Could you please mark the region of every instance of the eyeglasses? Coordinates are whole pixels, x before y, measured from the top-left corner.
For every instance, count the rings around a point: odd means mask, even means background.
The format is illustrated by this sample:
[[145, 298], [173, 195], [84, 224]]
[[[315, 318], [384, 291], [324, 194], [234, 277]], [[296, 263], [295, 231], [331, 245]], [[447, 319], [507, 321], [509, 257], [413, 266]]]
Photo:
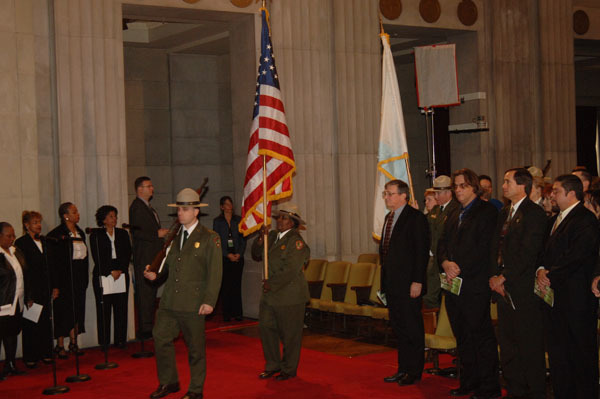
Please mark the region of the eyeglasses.
[[382, 193], [382, 197], [384, 198], [390, 196], [392, 196], [396, 194], [400, 194], [396, 192], [383, 191]]
[[471, 185], [467, 183], [462, 183], [458, 184], [455, 184], [452, 186], [454, 190], [457, 190], [458, 188], [462, 189], [466, 189], [467, 187], [471, 187]]
[[143, 188], [153, 188], [153, 185], [149, 184], [151, 185], [143, 185], [139, 187]]

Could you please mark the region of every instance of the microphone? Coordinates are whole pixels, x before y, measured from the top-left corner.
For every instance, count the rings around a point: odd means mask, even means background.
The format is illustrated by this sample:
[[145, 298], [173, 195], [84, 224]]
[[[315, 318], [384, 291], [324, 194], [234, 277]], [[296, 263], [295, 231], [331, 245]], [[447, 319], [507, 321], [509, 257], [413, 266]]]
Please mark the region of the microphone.
[[122, 228], [132, 230], [137, 230], [142, 229], [139, 226], [133, 225], [127, 223], [123, 223], [122, 226]]
[[46, 236], [41, 234], [36, 234], [35, 233], [34, 238], [38, 240], [43, 240], [55, 242], [59, 242], [64, 236], [61, 236], [61, 238], [51, 237]]

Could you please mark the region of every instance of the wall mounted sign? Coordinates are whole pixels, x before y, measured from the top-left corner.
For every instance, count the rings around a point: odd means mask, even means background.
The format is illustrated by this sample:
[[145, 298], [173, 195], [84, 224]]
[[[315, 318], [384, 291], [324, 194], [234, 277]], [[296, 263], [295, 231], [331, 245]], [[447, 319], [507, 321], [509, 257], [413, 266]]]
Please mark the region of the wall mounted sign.
[[401, 15], [402, 9], [402, 5], [401, 0], [379, 0], [379, 7], [382, 14], [386, 19], [391, 20], [397, 19]]
[[438, 0], [421, 0], [419, 6], [419, 11], [421, 16], [425, 21], [429, 23], [433, 23], [437, 21], [441, 14], [441, 8], [440, 4]]

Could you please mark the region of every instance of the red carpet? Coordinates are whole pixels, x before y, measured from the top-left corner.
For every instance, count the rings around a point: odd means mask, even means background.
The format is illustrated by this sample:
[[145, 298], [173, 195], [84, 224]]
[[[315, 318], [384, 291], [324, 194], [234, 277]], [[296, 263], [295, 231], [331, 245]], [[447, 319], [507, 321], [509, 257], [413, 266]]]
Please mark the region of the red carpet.
[[[212, 328], [207, 334], [207, 352], [208, 370], [204, 393], [205, 398], [266, 398], [281, 399], [330, 398], [334, 399], [359, 398], [363, 399], [408, 398], [448, 398], [448, 390], [457, 385], [455, 380], [423, 374], [423, 380], [415, 386], [405, 387], [383, 383], [382, 378], [395, 372], [396, 362], [395, 351], [349, 358], [303, 349], [298, 377], [287, 381], [260, 380], [256, 377], [264, 365], [260, 340]], [[49, 397], [78, 399], [131, 398], [146, 398], [157, 386], [155, 358], [134, 359], [129, 356], [140, 348], [138, 343], [130, 343], [127, 350], [111, 349], [108, 360], [118, 362], [119, 367], [111, 370], [95, 370], [94, 365], [103, 361], [103, 353], [98, 349], [88, 349], [80, 359], [80, 371], [91, 376], [91, 381], [73, 384], [64, 383], [65, 377], [74, 374], [75, 364], [74, 358], [58, 361], [58, 384], [70, 386], [70, 392], [62, 395], [46, 396], [41, 394], [43, 389], [52, 385], [51, 366], [42, 365], [23, 376], [11, 377], [0, 383], [0, 399]], [[165, 398], [180, 398], [184, 394], [189, 382], [189, 373], [183, 339], [176, 342], [178, 365], [182, 390]], [[442, 365], [448, 365], [449, 357], [443, 357]], [[23, 368], [22, 364], [19, 359], [17, 364]]]

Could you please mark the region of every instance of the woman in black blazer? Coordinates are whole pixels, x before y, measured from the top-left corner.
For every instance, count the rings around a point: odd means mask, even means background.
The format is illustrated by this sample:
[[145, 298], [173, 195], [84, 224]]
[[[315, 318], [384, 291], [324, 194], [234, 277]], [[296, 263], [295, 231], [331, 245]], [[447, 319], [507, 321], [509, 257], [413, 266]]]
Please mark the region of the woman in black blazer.
[[85, 241], [86, 237], [84, 232], [77, 226], [80, 216], [77, 207], [69, 201], [60, 205], [58, 212], [62, 223], [47, 235], [49, 260], [53, 276], [60, 293], [54, 302], [54, 326], [57, 343], [55, 350], [59, 358], [64, 359], [68, 357], [64, 347], [64, 339], [68, 334], [70, 338], [69, 351], [80, 353], [77, 343], [77, 335], [85, 332], [85, 312], [86, 292], [89, 282], [89, 265]]
[[[116, 228], [118, 211], [114, 206], [104, 205], [98, 209], [95, 216], [99, 228], [93, 230], [90, 236], [90, 244], [94, 263], [92, 283], [96, 300], [96, 306], [98, 337], [99, 345], [104, 346], [110, 344], [111, 310], [114, 317], [114, 345], [120, 348], [126, 348], [127, 317], [128, 311], [127, 307], [129, 280], [128, 270], [132, 250], [128, 233], [124, 229]], [[116, 281], [120, 278], [125, 279], [125, 292], [102, 295], [103, 289], [100, 276]]]
[[215, 218], [213, 222], [213, 229], [220, 235], [223, 260], [223, 273], [221, 293], [221, 297], [223, 305], [223, 317], [226, 322], [233, 318], [237, 320], [241, 320], [243, 313], [241, 294], [241, 283], [244, 264], [244, 254], [246, 246], [246, 240], [239, 231], [240, 216], [234, 214], [232, 200], [230, 196], [225, 196], [220, 199], [221, 215]]
[[28, 271], [26, 277], [29, 288], [30, 299], [43, 307], [37, 324], [24, 318], [22, 324], [22, 342], [23, 360], [27, 367], [34, 368], [40, 360], [47, 364], [52, 363], [52, 352], [53, 340], [50, 323], [51, 319], [51, 294], [54, 299], [58, 296], [58, 289], [54, 281], [50, 280], [49, 266], [46, 260], [47, 250], [45, 242], [38, 237], [42, 229], [42, 215], [35, 211], [23, 211], [22, 220], [24, 235], [15, 241], [15, 246], [20, 249], [24, 256]]

